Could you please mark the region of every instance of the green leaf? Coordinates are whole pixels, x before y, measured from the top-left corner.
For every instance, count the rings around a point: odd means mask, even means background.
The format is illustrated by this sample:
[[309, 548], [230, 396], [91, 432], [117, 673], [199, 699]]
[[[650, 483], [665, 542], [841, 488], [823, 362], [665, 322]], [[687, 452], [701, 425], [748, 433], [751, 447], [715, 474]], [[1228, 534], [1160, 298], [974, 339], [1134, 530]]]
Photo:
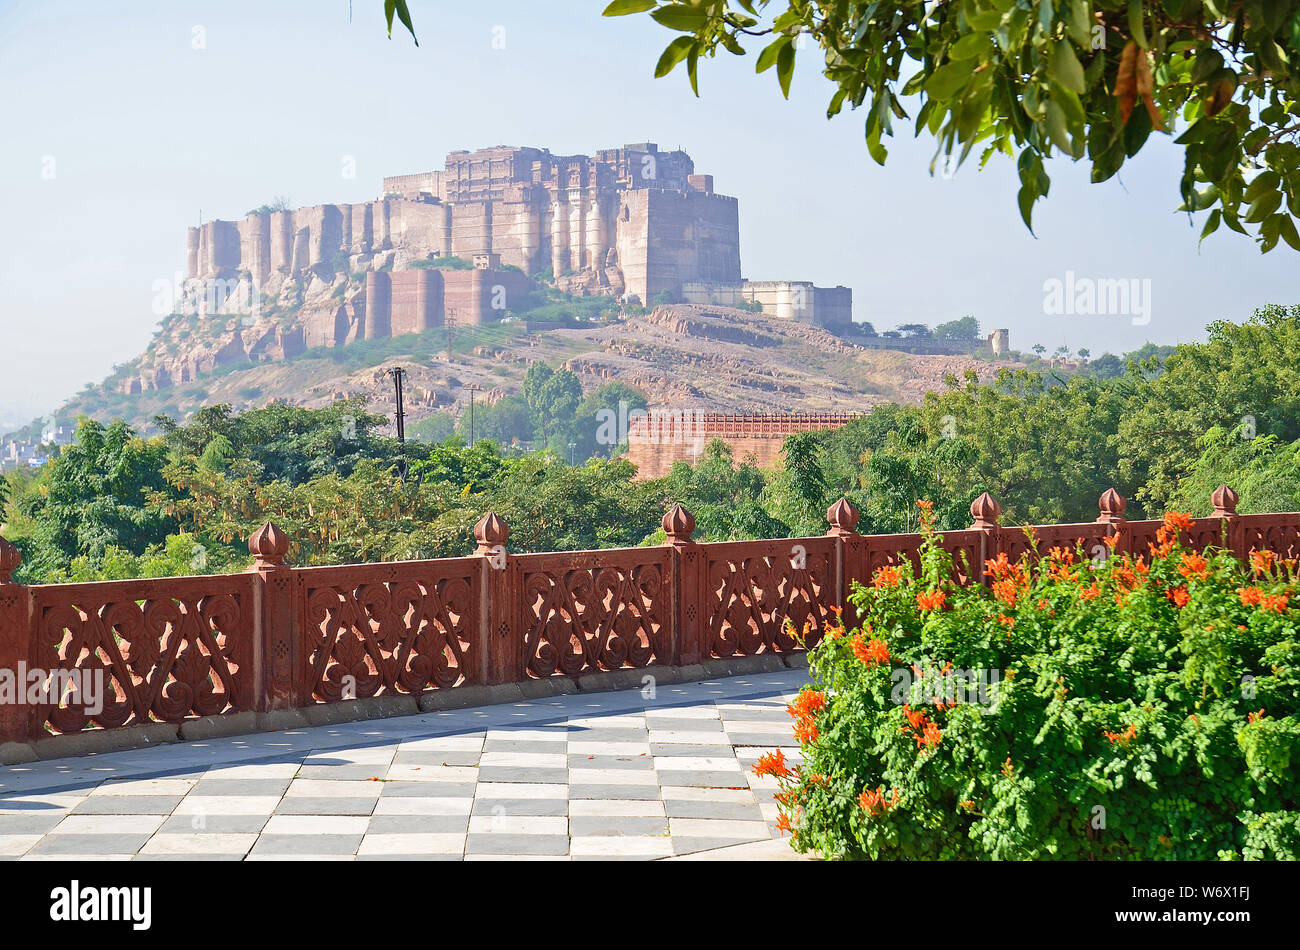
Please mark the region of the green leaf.
[[1079, 46], [1084, 47], [1090, 46], [1092, 41], [1092, 28], [1095, 22], [1091, 14], [1090, 4], [1085, 0], [1071, 0], [1066, 23], [1070, 36]]
[[613, 0], [603, 12], [603, 16], [611, 17], [620, 16], [644, 12], [653, 9], [657, 4], [656, 0]]
[[674, 39], [665, 49], [656, 65], [655, 78], [661, 78], [671, 72], [674, 67], [688, 56], [695, 47], [697, 40], [694, 36], [682, 36]]
[[939, 68], [926, 82], [924, 87], [927, 95], [937, 99], [948, 99], [952, 97], [970, 81], [971, 73], [970, 67], [963, 63], [949, 63]]
[[977, 57], [982, 53], [990, 49], [990, 43], [988, 35], [980, 32], [972, 32], [963, 36], [950, 46], [948, 50], [948, 56], [950, 60], [957, 61], [965, 60]]
[[1045, 125], [1051, 140], [1065, 154], [1073, 154], [1074, 146], [1068, 133], [1066, 116], [1063, 107], [1055, 99], [1048, 103]]
[[868, 129], [866, 136], [866, 142], [869, 154], [880, 165], [884, 166], [887, 156], [887, 149], [881, 144], [880, 137], [880, 127], [877, 122]]
[[786, 44], [778, 54], [777, 63], [777, 71], [778, 81], [784, 97], [788, 100], [795, 59], [795, 50], [792, 44]]
[[1149, 49], [1149, 41], [1146, 34], [1144, 24], [1144, 14], [1141, 0], [1129, 0], [1127, 10], [1127, 18], [1132, 39], [1142, 51]]
[[679, 6], [659, 7], [651, 13], [651, 17], [659, 23], [667, 28], [683, 32], [694, 33], [704, 27], [708, 20], [708, 14], [706, 10], [700, 8]]
[[1202, 231], [1199, 238], [1198, 245], [1204, 241], [1206, 237], [1215, 232], [1219, 227], [1222, 217], [1220, 209], [1214, 209], [1210, 214]]
[[1300, 252], [1300, 234], [1298, 234], [1294, 221], [1289, 215], [1279, 217], [1279, 229], [1281, 237], [1289, 246]]
[[1083, 69], [1069, 41], [1063, 41], [1057, 43], [1054, 51], [1051, 68], [1048, 73], [1062, 86], [1078, 94], [1084, 93], [1086, 88]]
[[791, 44], [790, 36], [781, 36], [763, 49], [757, 58], [756, 65], [756, 73], [764, 72], [776, 64], [781, 49]]

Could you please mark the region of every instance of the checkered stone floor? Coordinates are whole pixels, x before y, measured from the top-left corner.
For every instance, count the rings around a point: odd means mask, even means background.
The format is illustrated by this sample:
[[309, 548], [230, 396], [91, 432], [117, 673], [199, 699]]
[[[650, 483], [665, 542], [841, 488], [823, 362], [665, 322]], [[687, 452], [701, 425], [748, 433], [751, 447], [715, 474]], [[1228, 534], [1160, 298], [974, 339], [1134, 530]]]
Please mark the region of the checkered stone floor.
[[751, 766], [761, 753], [782, 746], [788, 759], [799, 760], [786, 705], [807, 679], [806, 671], [789, 671], [659, 687], [651, 700], [638, 690], [568, 696], [528, 702], [182, 744], [0, 768], [0, 858], [27, 860], [388, 860], [658, 859], [776, 838], [775, 781], [753, 776]]

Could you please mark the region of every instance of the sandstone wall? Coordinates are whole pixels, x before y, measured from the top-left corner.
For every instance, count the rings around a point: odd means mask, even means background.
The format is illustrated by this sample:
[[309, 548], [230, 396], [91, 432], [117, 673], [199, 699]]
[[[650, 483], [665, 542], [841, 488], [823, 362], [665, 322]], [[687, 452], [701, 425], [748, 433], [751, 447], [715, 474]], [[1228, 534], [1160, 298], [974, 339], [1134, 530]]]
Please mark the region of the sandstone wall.
[[774, 414], [741, 415], [680, 413], [662, 409], [651, 409], [646, 419], [633, 422], [627, 435], [629, 449], [626, 457], [637, 466], [637, 478], [657, 478], [666, 475], [676, 461], [694, 462], [713, 439], [721, 439], [729, 445], [737, 462], [751, 461], [761, 468], [769, 468], [779, 464], [785, 438], [794, 433], [840, 428], [861, 415], [852, 413]]

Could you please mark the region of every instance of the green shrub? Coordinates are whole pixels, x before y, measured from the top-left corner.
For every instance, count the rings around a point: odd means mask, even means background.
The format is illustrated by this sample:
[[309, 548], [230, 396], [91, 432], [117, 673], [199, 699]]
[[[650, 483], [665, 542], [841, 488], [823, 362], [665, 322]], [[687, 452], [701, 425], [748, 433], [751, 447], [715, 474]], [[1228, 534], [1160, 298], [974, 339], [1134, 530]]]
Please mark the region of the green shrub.
[[[1295, 560], [1280, 562], [1269, 552], [1254, 554], [1249, 569], [1228, 551], [1190, 552], [1178, 542], [1188, 516], [1172, 514], [1146, 556], [1117, 554], [1093, 563], [1078, 550], [1051, 549], [1031, 573], [1029, 559], [988, 561], [991, 586], [954, 584], [951, 561], [927, 519], [918, 575], [909, 564], [879, 569], [869, 586], [856, 585], [850, 598], [862, 624], [854, 633], [833, 627], [809, 653], [815, 689], [805, 689], [790, 707], [803, 748], [802, 764], [791, 769], [777, 753], [763, 757], [755, 772], [778, 776], [782, 825], [792, 830], [794, 848], [842, 858], [1001, 859], [1294, 859], [1300, 856], [1300, 800], [1292, 764], [1300, 759], [1300, 650], [1292, 599], [1298, 580]], [[986, 671], [987, 689], [972, 688], [973, 671]]]

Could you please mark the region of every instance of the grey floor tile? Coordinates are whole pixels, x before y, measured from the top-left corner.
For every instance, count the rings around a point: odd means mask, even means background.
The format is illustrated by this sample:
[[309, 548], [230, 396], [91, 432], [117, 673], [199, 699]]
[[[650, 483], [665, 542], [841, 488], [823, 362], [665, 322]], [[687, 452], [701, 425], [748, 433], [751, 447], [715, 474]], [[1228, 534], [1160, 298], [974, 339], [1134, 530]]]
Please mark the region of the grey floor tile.
[[225, 853], [208, 854], [204, 853], [196, 854], [138, 854], [133, 857], [132, 861], [242, 861], [245, 856], [241, 854]]
[[625, 728], [593, 728], [571, 727], [569, 735], [569, 742], [646, 742], [648, 734], [648, 730], [644, 728], [639, 729]]
[[727, 847], [752, 841], [767, 840], [761, 837], [731, 838], [696, 837], [673, 837], [672, 841], [675, 855], [689, 854], [701, 851]]
[[415, 834], [420, 833], [443, 834], [464, 834], [468, 832], [469, 816], [412, 816], [373, 816], [367, 828], [367, 834]]
[[462, 855], [456, 854], [446, 854], [436, 853], [433, 854], [372, 855], [358, 855], [356, 861], [462, 861]]
[[398, 752], [393, 762], [394, 765], [420, 765], [473, 766], [478, 765], [482, 753], [465, 751], [410, 751], [412, 752]]
[[660, 784], [670, 786], [733, 788], [747, 788], [747, 777], [742, 771], [718, 770], [674, 770], [666, 769], [661, 761], [658, 771]]
[[369, 764], [309, 765], [301, 766], [295, 778], [304, 779], [342, 781], [364, 781], [371, 778], [382, 778], [388, 769], [388, 763], [373, 763]]
[[472, 798], [476, 787], [474, 783], [427, 781], [386, 781], [379, 783], [381, 797], [427, 797]]
[[536, 768], [509, 766], [480, 767], [478, 778], [480, 783], [527, 783], [564, 784], [568, 782], [568, 768]]
[[201, 779], [195, 785], [188, 795], [205, 797], [228, 796], [253, 797], [283, 795], [290, 782], [289, 778], [283, 779]]
[[255, 833], [260, 832], [268, 820], [266, 816], [250, 815], [180, 815], [169, 818], [160, 828], [157, 834], [202, 834]]
[[567, 740], [563, 736], [554, 741], [538, 740], [521, 740], [487, 739], [482, 752], [507, 753], [558, 754], [564, 754], [567, 749]]
[[668, 818], [728, 819], [762, 821], [763, 817], [757, 804], [676, 799], [666, 799], [665, 804]]
[[617, 785], [580, 784], [569, 786], [569, 799], [620, 800], [659, 800], [661, 794], [659, 785]]
[[0, 815], [0, 835], [23, 835], [44, 834], [51, 830], [62, 820], [63, 814], [59, 814]]
[[568, 814], [568, 799], [563, 797], [555, 799], [533, 798], [510, 799], [502, 798], [480, 798], [475, 799], [472, 810], [472, 815], [495, 815], [547, 817], [556, 816], [564, 816]]
[[569, 819], [570, 836], [634, 836], [638, 837], [667, 835], [669, 830], [668, 823], [665, 818], [641, 817], [574, 816]]
[[[144, 814], [161, 815], [170, 814], [179, 804], [183, 796], [177, 795], [160, 796], [146, 795], [98, 795], [86, 797], [72, 810], [71, 814], [94, 814], [111, 815]], [[0, 816], [0, 828], [5, 820]]]
[[360, 845], [363, 835], [340, 835], [318, 834], [287, 835], [283, 834], [261, 834], [250, 854], [282, 854], [286, 855], [301, 854], [338, 854], [355, 855]]
[[569, 840], [568, 836], [552, 835], [528, 835], [477, 833], [467, 835], [466, 854], [560, 855], [568, 855]]
[[651, 744], [651, 755], [656, 756], [730, 758], [734, 756], [734, 751], [731, 743], [722, 743], [715, 745], [687, 744], [683, 743], [663, 743], [657, 742]]
[[652, 771], [654, 767], [653, 759], [650, 754], [631, 756], [592, 755], [570, 754], [568, 758], [568, 768], [621, 769], [642, 769]]
[[325, 796], [321, 797], [303, 796], [284, 797], [275, 808], [275, 814], [312, 815], [367, 816], [372, 814], [378, 799], [378, 795], [366, 798]]
[[152, 835], [148, 834], [89, 834], [67, 833], [46, 835], [29, 850], [28, 854], [62, 854], [75, 855], [98, 854], [130, 854], [139, 851]]

